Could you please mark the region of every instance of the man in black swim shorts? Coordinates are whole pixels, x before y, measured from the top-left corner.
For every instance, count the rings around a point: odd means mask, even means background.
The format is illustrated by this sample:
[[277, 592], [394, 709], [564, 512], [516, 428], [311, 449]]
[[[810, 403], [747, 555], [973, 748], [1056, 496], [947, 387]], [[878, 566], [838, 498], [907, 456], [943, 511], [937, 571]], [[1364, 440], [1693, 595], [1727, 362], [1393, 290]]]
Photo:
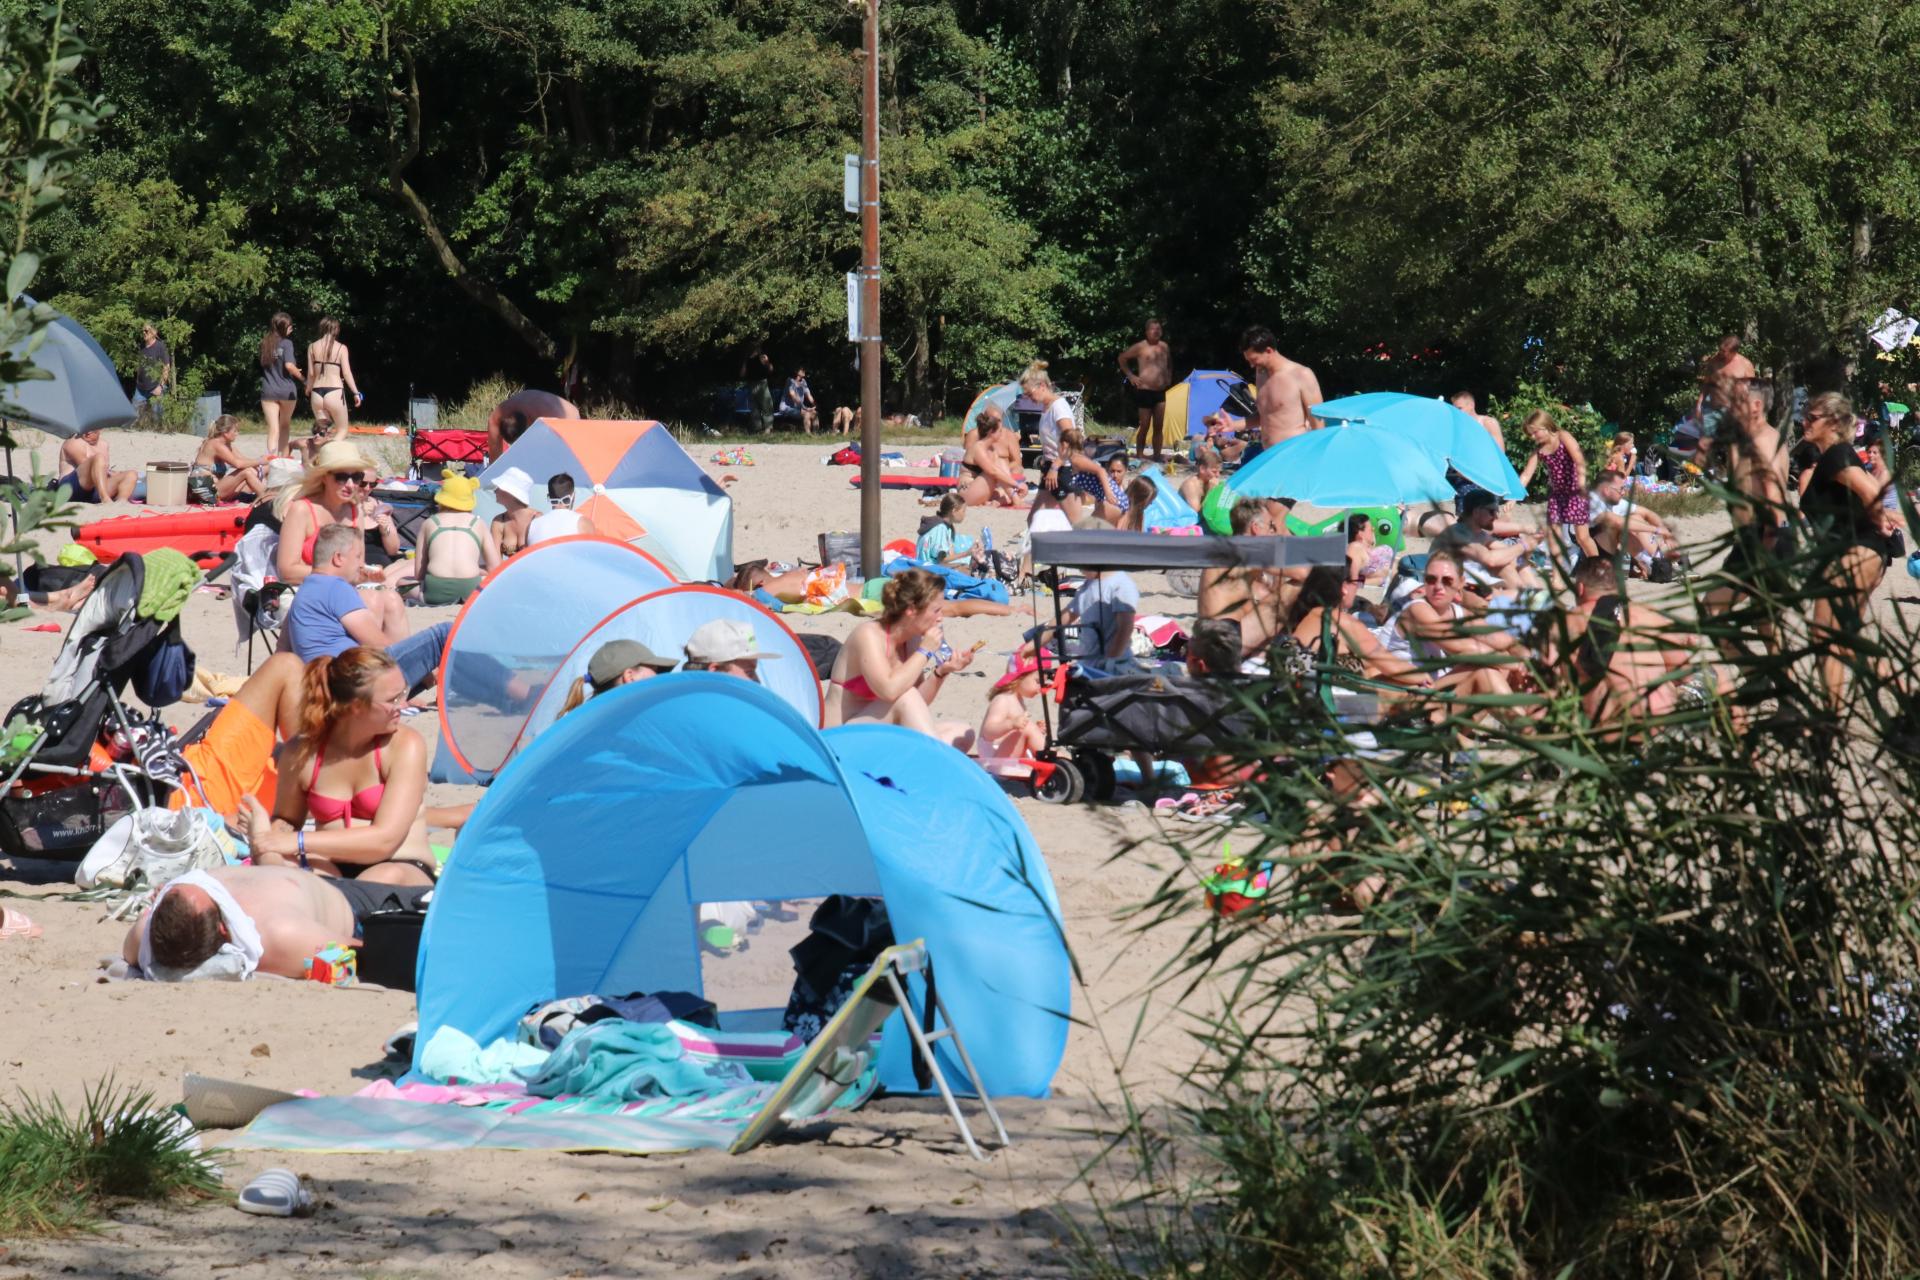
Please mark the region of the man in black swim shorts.
[[229, 899], [223, 906], [200, 885], [182, 882], [165, 886], [150, 910], [128, 931], [123, 954], [130, 963], [140, 963], [142, 938], [146, 939], [153, 964], [170, 973], [190, 975], [224, 946], [250, 930], [259, 949], [258, 970], [293, 978], [303, 977], [308, 960], [331, 944], [357, 942], [366, 917], [387, 910], [421, 910], [432, 891], [432, 886], [404, 886], [340, 880], [287, 866], [222, 866], [205, 873]]
[[1137, 409], [1138, 423], [1134, 447], [1136, 456], [1145, 454], [1149, 433], [1152, 439], [1152, 462], [1164, 462], [1165, 399], [1172, 382], [1170, 350], [1163, 336], [1163, 326], [1158, 319], [1147, 321], [1143, 339], [1129, 347], [1119, 355], [1118, 365], [1126, 379], [1129, 395]]

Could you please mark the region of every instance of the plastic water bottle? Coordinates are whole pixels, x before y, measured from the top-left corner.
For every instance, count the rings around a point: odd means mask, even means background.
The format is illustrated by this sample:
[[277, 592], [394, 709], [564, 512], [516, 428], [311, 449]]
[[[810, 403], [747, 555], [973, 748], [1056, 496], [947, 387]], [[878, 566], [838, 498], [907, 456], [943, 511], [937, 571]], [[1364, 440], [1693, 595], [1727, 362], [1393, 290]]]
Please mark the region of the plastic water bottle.
[[991, 527], [983, 525], [981, 533], [981, 544], [984, 551], [990, 553], [994, 550], [994, 541]]

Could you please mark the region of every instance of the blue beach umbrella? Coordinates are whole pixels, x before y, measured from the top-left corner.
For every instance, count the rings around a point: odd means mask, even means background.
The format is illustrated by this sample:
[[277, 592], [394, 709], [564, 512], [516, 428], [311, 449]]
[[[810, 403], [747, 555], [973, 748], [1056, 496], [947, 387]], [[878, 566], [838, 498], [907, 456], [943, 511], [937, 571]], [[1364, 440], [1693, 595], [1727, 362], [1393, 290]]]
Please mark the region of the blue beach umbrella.
[[1503, 450], [1474, 418], [1446, 401], [1393, 392], [1374, 392], [1328, 401], [1314, 407], [1311, 413], [1325, 421], [1374, 426], [1417, 441], [1443, 469], [1450, 465], [1474, 484], [1507, 499], [1521, 500], [1527, 492]]
[[1019, 383], [1015, 381], [988, 388], [979, 393], [969, 406], [962, 419], [963, 431], [975, 428], [978, 417], [988, 406], [996, 406], [1002, 411], [1003, 417], [1020, 394]]
[[1421, 445], [1409, 437], [1374, 426], [1340, 423], [1299, 435], [1261, 452], [1256, 459], [1229, 477], [1225, 487], [1235, 497], [1286, 498], [1330, 508], [1451, 500], [1455, 493], [1442, 468]]

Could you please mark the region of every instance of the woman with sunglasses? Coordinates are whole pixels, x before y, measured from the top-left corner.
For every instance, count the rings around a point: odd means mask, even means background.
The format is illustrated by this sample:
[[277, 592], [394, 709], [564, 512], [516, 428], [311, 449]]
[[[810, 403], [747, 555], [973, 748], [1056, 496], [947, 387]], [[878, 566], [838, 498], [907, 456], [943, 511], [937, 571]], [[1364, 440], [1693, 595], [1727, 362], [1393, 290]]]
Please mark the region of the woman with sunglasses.
[[1471, 693], [1509, 692], [1499, 671], [1478, 667], [1437, 672], [1413, 660], [1411, 653], [1396, 653], [1353, 610], [1361, 579], [1353, 569], [1339, 566], [1318, 566], [1310, 571], [1286, 620], [1286, 629], [1301, 650], [1318, 660], [1368, 680], [1401, 686], [1411, 691], [1453, 691]]
[[1517, 653], [1519, 645], [1511, 634], [1486, 627], [1470, 625], [1462, 562], [1447, 550], [1430, 552], [1423, 574], [1421, 589], [1396, 616], [1385, 638], [1387, 651], [1418, 665], [1433, 677], [1433, 688], [1468, 694], [1504, 694], [1513, 691], [1505, 673], [1496, 666], [1453, 667], [1444, 665], [1451, 657], [1484, 653]]
[[[314, 542], [322, 528], [335, 523], [345, 523], [364, 531], [368, 526], [362, 515], [362, 500], [371, 488], [377, 474], [376, 466], [350, 441], [334, 441], [322, 446], [298, 486], [285, 489], [276, 501], [275, 510], [282, 524], [275, 565], [279, 581], [296, 585], [311, 574]], [[365, 581], [387, 585], [412, 576], [412, 563], [403, 559], [381, 569], [364, 569]]]
[[1822, 678], [1835, 711], [1841, 708], [1846, 687], [1846, 659], [1852, 652], [1842, 639], [1860, 630], [1868, 613], [1870, 601], [1893, 554], [1893, 536], [1899, 527], [1896, 515], [1882, 506], [1883, 483], [1866, 470], [1853, 446], [1855, 415], [1851, 401], [1841, 394], [1828, 392], [1814, 397], [1806, 405], [1802, 436], [1818, 453], [1802, 492], [1801, 511], [1812, 528], [1812, 546], [1817, 549], [1818, 575], [1827, 586], [1810, 601], [1811, 638], [1830, 647], [1821, 660]]

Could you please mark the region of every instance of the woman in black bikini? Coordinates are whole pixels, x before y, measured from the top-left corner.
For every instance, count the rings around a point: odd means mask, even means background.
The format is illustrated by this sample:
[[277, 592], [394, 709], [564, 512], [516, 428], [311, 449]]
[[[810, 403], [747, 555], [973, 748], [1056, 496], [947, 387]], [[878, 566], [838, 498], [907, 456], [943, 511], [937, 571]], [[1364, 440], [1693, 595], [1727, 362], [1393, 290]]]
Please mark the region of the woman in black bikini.
[[318, 324], [319, 337], [308, 347], [308, 369], [311, 405], [315, 422], [315, 436], [321, 436], [324, 427], [329, 427], [335, 438], [343, 438], [348, 426], [347, 395], [352, 394], [356, 409], [363, 401], [352, 372], [348, 348], [337, 339], [341, 327], [333, 317], [324, 317]]
[[1837, 712], [1843, 705], [1847, 680], [1847, 661], [1854, 655], [1845, 638], [1859, 632], [1868, 614], [1871, 599], [1892, 556], [1892, 535], [1899, 529], [1895, 516], [1881, 505], [1884, 486], [1865, 469], [1853, 447], [1855, 416], [1851, 401], [1837, 393], [1825, 393], [1811, 398], [1804, 413], [1803, 440], [1819, 452], [1801, 494], [1801, 511], [1809, 525], [1819, 567], [1815, 571], [1827, 588], [1809, 602], [1811, 638], [1827, 647], [1820, 667], [1830, 702]]

